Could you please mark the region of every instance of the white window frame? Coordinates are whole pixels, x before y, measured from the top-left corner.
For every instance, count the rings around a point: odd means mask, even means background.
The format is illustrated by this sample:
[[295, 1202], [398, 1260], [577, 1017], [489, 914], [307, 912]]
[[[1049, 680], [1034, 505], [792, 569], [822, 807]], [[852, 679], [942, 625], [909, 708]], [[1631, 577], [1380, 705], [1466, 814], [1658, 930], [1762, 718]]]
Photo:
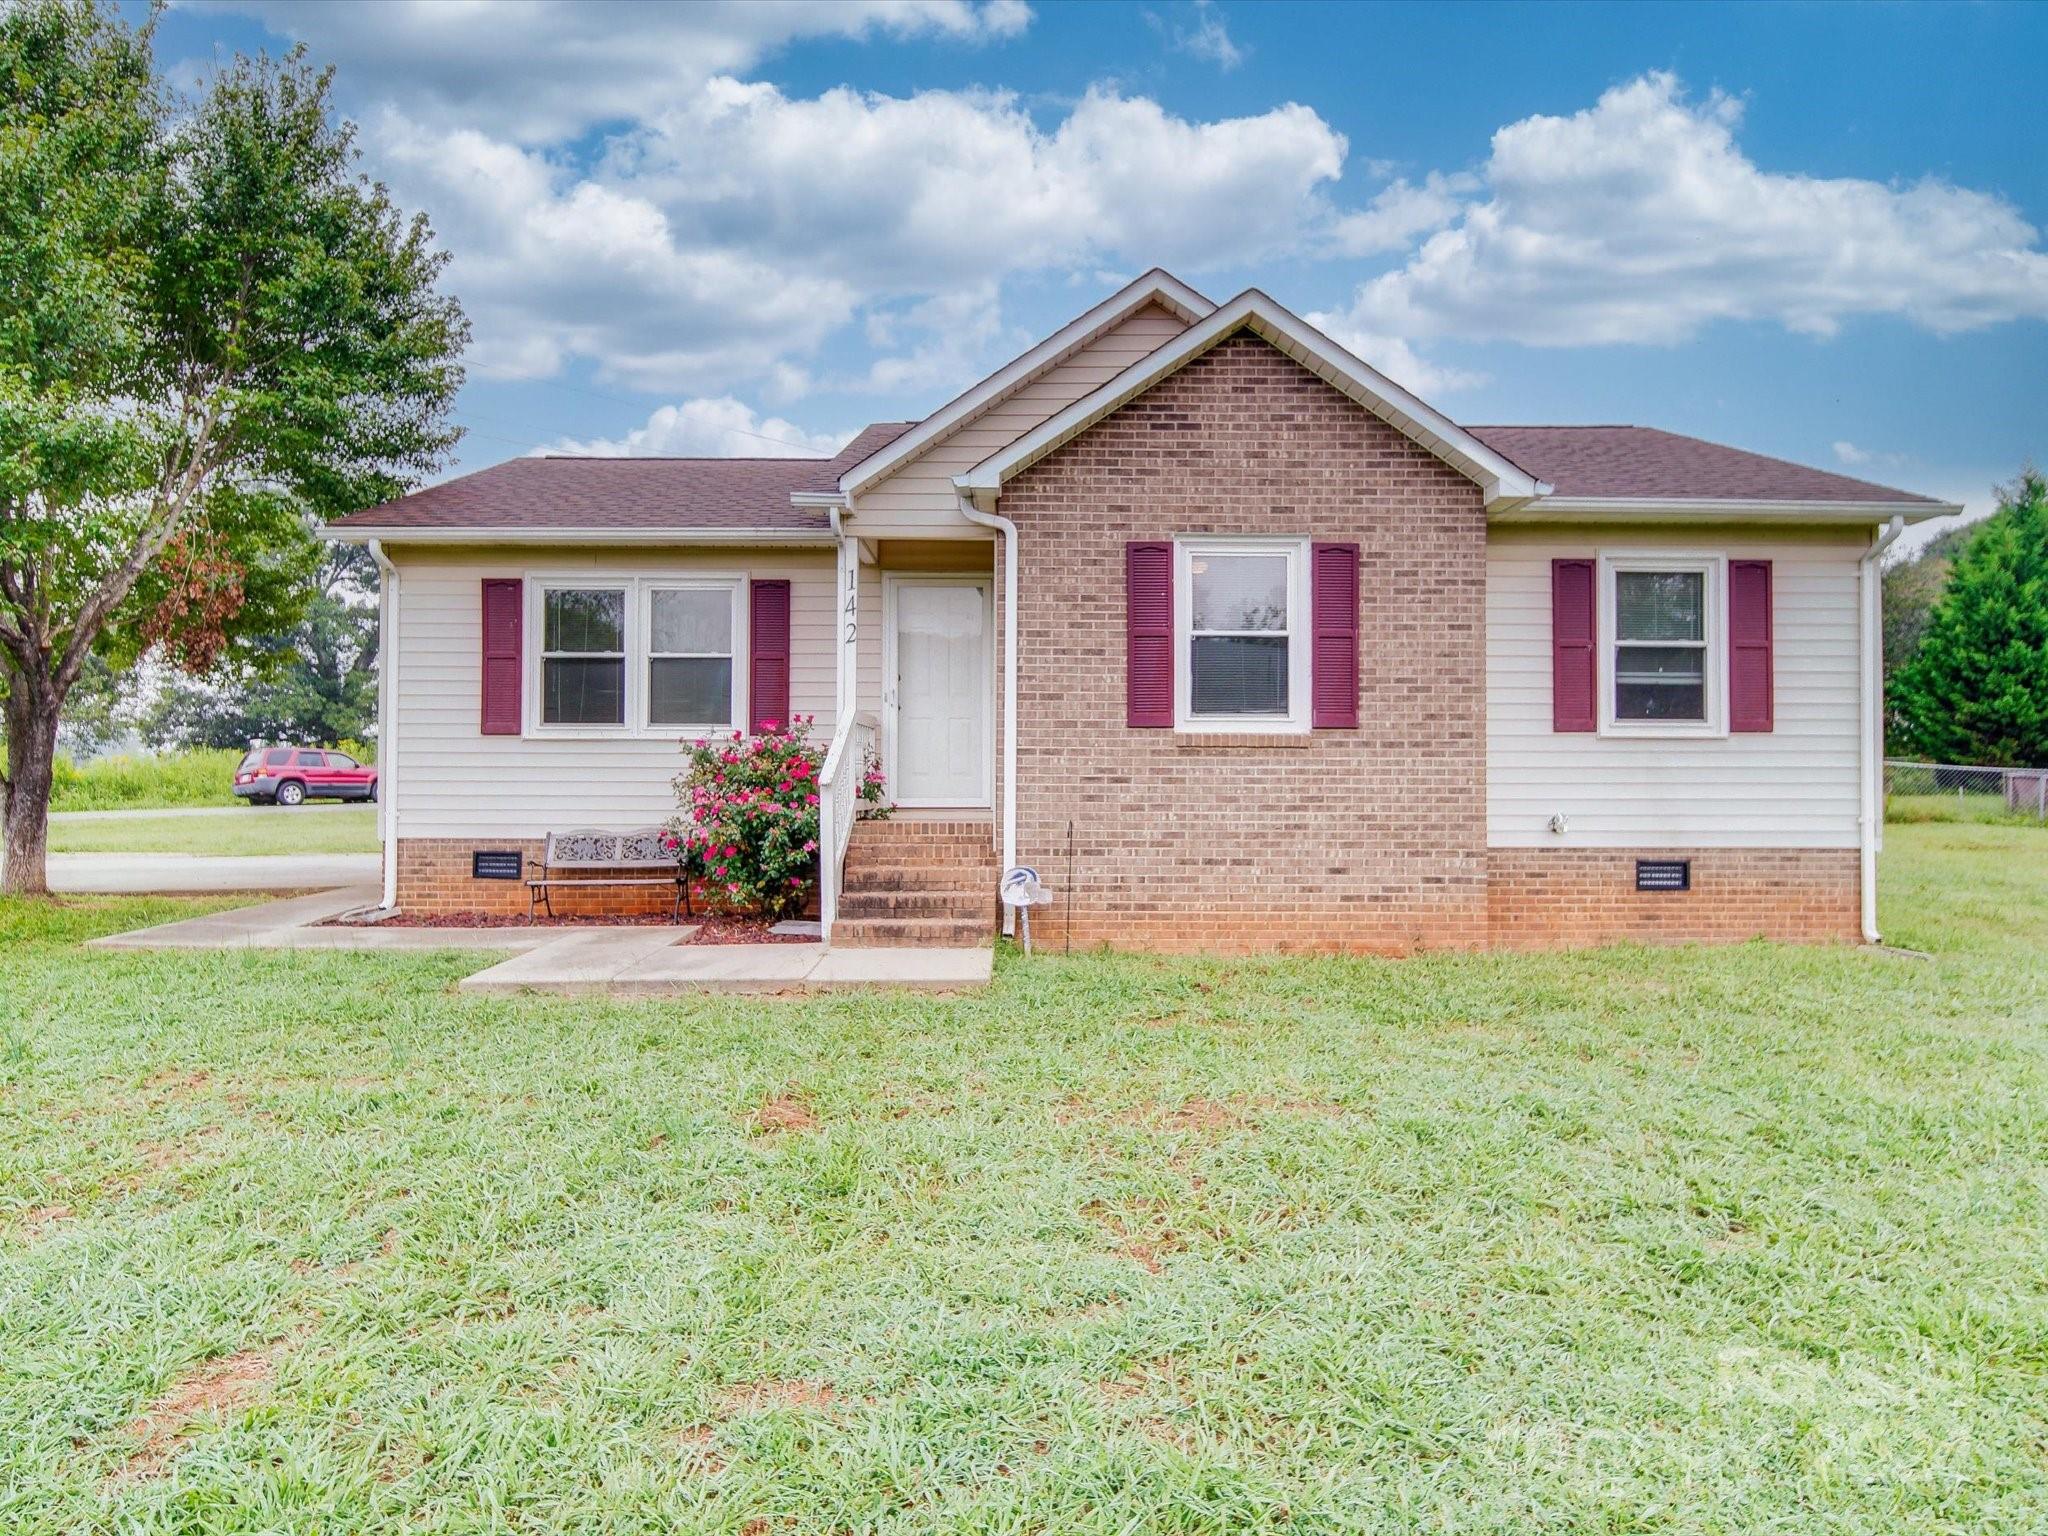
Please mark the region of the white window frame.
[[[747, 613], [742, 597], [746, 584], [737, 578], [684, 577], [643, 579], [639, 596], [641, 611], [640, 632], [644, 640], [636, 660], [643, 687], [639, 725], [644, 734], [698, 736], [744, 728], [747, 711], [743, 690], [748, 647], [742, 643]], [[651, 718], [652, 697], [651, 665], [655, 658], [724, 658], [731, 662], [731, 696], [728, 720], [679, 723], [654, 722]], [[652, 643], [652, 610], [656, 593], [685, 590], [726, 592], [730, 618], [729, 651], [725, 653], [699, 652], [655, 652]]]
[[[1599, 654], [1598, 680], [1600, 735], [1615, 738], [1723, 738], [1727, 736], [1726, 597], [1726, 555], [1717, 552], [1653, 551], [1604, 551], [1600, 554], [1598, 610]], [[1621, 572], [1696, 573], [1703, 575], [1703, 720], [1650, 721], [1621, 719], [1616, 716], [1616, 665], [1618, 604], [1616, 576]], [[1631, 641], [1627, 644], [1654, 644], [1659, 642]]]
[[[737, 572], [662, 571], [621, 574], [611, 572], [550, 570], [524, 572], [523, 689], [523, 738], [537, 740], [687, 739], [691, 737], [747, 729], [748, 647], [746, 640], [748, 575]], [[647, 719], [650, 691], [647, 685], [652, 590], [677, 587], [726, 588], [733, 594], [733, 720], [722, 722], [697, 722], [686, 725], [654, 725]], [[618, 724], [550, 724], [543, 722], [545, 594], [551, 590], [609, 590], [625, 592], [623, 722]]]
[[[1305, 538], [1186, 536], [1174, 540], [1174, 560], [1175, 730], [1187, 734], [1307, 734], [1311, 723], [1312, 629], [1310, 622], [1309, 541]], [[1277, 555], [1288, 558], [1288, 617], [1285, 633], [1288, 643], [1289, 712], [1286, 716], [1198, 715], [1192, 711], [1192, 560], [1198, 555]]]

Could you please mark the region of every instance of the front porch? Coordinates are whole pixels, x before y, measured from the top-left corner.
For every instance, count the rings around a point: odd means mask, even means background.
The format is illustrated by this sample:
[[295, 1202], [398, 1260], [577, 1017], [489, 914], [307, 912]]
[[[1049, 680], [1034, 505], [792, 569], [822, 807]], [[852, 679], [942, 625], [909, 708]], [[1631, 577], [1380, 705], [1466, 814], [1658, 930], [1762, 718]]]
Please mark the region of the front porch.
[[[841, 628], [840, 687], [852, 709], [841, 712], [822, 776], [820, 920], [828, 943], [857, 946], [986, 944], [994, 934], [1000, 834], [997, 812], [1000, 711], [996, 543], [991, 538], [848, 538], [840, 551]], [[871, 761], [882, 769], [890, 819], [857, 821], [859, 777]]]

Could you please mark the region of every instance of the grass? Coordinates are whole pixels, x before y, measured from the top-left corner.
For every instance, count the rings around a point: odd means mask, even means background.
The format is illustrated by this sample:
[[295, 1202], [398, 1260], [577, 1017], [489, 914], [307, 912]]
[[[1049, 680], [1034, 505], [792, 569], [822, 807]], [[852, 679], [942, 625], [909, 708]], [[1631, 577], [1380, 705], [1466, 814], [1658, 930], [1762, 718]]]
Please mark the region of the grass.
[[2048, 1527], [2048, 837], [2008, 828], [1927, 825], [1888, 832], [1887, 936], [1935, 958], [1768, 946], [1376, 961], [1006, 957], [986, 994], [642, 1003], [458, 997], [465, 956], [83, 952], [80, 939], [184, 910], [165, 900], [0, 906], [0, 1527], [8, 1532], [955, 1531], [1970, 1532]]
[[49, 844], [51, 852], [111, 852], [248, 855], [373, 853], [379, 850], [376, 807], [362, 806], [307, 814], [295, 809], [245, 806], [219, 816], [140, 816], [88, 821], [52, 821]]
[[135, 809], [171, 809], [198, 806], [235, 806], [232, 790], [235, 769], [244, 752], [230, 749], [190, 749], [143, 757], [115, 756], [78, 764], [62, 757], [58, 760], [52, 794], [52, 811]]
[[2024, 808], [2009, 807], [2002, 792], [1998, 794], [1972, 793], [1959, 795], [1935, 793], [1916, 795], [1891, 794], [1886, 797], [1886, 819], [1891, 822], [1912, 824], [1930, 822], [1972, 822], [2037, 827], [2048, 826], [2029, 801]]

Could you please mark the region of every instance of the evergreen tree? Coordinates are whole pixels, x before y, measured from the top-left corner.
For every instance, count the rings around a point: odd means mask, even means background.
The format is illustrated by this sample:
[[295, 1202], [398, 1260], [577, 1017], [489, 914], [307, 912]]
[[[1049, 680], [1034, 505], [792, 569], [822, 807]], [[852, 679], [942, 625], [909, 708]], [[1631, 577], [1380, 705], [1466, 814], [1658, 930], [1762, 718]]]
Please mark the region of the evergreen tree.
[[2000, 509], [1978, 527], [1955, 558], [1943, 595], [1933, 608], [1916, 651], [1894, 680], [1892, 706], [1909, 750], [1940, 762], [2010, 766], [2048, 766], [2048, 481], [2031, 468], [2000, 494]]

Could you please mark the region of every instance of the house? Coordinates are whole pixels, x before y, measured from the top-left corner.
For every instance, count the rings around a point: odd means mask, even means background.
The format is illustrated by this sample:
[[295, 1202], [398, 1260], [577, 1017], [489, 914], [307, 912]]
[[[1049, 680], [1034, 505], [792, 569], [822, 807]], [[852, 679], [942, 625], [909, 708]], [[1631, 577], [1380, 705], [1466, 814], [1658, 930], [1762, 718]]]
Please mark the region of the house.
[[[1256, 290], [1219, 305], [1154, 270], [920, 421], [870, 426], [833, 460], [518, 458], [337, 521], [330, 536], [369, 544], [383, 573], [382, 763], [387, 902], [407, 910], [524, 909], [524, 889], [500, 876], [552, 829], [646, 825], [671, 815], [679, 739], [810, 715], [826, 760], [821, 913], [833, 943], [985, 942], [1003, 867], [1034, 865], [1056, 896], [1036, 917], [1040, 938], [1164, 949], [1412, 949], [1642, 940], [1874, 939], [1874, 854], [1880, 830], [1878, 554], [1905, 525], [1959, 510], [1919, 496], [1647, 427], [1459, 425]], [[896, 816], [855, 824], [852, 784], [869, 752], [880, 755]]]

